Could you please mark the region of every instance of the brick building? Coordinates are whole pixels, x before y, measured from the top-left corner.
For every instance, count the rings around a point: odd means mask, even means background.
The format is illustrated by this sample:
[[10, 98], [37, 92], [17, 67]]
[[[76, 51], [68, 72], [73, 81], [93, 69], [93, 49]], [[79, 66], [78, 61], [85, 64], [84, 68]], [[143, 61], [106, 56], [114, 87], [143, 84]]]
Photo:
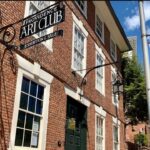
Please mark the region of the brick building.
[[[113, 10], [109, 1], [65, 1], [65, 21], [52, 27], [20, 41], [19, 36], [20, 28], [21, 24], [15, 24], [16, 36], [11, 44], [19, 45], [21, 41], [24, 43], [59, 29], [63, 29], [63, 36], [59, 36], [28, 48], [21, 50], [17, 49], [13, 51], [13, 57], [9, 50], [3, 50], [6, 48], [1, 44], [0, 48], [1, 60], [0, 83], [1, 87], [0, 92], [0, 143], [0, 149], [19, 150], [109, 150], [124, 150], [125, 145], [124, 124], [123, 101], [123, 97], [112, 94], [112, 84], [116, 74], [116, 70], [120, 71], [121, 52], [130, 49], [130, 45], [118, 20]], [[54, 3], [51, 1], [4, 1], [0, 3], [1, 17], [1, 26], [3, 27], [38, 11]], [[81, 83], [87, 70], [81, 71], [75, 71], [87, 68], [91, 68], [97, 65], [107, 64], [115, 61], [120, 63], [110, 65], [93, 70], [88, 74], [82, 88]]]

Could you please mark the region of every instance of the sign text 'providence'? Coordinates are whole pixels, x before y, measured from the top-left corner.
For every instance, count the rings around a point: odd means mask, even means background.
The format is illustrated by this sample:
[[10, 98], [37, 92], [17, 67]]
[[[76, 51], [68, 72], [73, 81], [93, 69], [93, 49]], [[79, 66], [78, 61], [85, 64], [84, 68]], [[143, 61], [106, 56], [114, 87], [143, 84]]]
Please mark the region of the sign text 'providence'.
[[20, 33], [20, 40], [26, 37], [30, 36], [43, 30], [53, 26], [64, 21], [65, 13], [65, 11], [63, 3], [58, 3], [54, 5], [52, 5], [35, 14], [24, 19], [23, 22], [23, 26], [21, 26]]

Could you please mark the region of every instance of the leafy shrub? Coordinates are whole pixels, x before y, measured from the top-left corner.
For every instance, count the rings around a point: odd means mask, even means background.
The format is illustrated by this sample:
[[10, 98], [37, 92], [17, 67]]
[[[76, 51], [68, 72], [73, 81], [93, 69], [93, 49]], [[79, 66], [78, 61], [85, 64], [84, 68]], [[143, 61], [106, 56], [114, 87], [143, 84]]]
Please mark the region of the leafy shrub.
[[138, 133], [140, 134], [136, 134], [134, 138], [136, 144], [144, 146], [147, 146], [148, 144], [148, 138], [146, 134]]

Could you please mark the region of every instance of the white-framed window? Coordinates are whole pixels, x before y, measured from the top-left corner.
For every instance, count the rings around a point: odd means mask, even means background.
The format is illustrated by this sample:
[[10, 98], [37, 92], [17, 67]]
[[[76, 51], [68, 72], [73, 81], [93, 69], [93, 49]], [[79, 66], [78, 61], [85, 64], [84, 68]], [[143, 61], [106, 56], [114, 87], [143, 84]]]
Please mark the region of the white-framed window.
[[[25, 13], [25, 17], [29, 16], [30, 15], [34, 14], [43, 9], [55, 3], [53, 2], [55, 1], [26, 1]], [[51, 27], [49, 28], [44, 30], [37, 33], [33, 35], [35, 38], [38, 38], [50, 33], [53, 32], [53, 27]], [[49, 49], [52, 51], [52, 39], [50, 39], [41, 43], [43, 44]]]
[[75, 2], [78, 6], [79, 8], [85, 16], [86, 18], [87, 16], [87, 1], [83, 0], [75, 0]]
[[88, 33], [83, 26], [82, 22], [76, 18], [76, 17], [73, 13], [73, 21], [74, 19], [73, 26], [73, 30], [72, 47], [72, 69], [75, 70], [80, 70], [76, 72], [83, 77], [85, 73], [86, 72], [81, 70], [86, 68], [86, 59], [87, 43], [87, 39]]
[[112, 87], [112, 103], [116, 106], [118, 107], [119, 104], [118, 95], [116, 92], [114, 95], [113, 90], [113, 84], [115, 83], [117, 74], [115, 68], [111, 66], [111, 73]]
[[95, 106], [95, 111], [96, 113], [95, 117], [96, 115], [95, 122], [95, 150], [105, 150], [105, 121], [106, 113], [103, 109], [103, 108], [96, 105]]
[[17, 80], [16, 92], [14, 104], [13, 118], [12, 121], [11, 131], [10, 146], [9, 144], [10, 149], [17, 150], [36, 150], [41, 149], [45, 150], [46, 142], [46, 137], [48, 118], [48, 112], [50, 88], [50, 84], [52, 81], [53, 77], [49, 74], [40, 68], [40, 65], [36, 64], [37, 63], [33, 64], [29, 62], [23, 58], [21, 56], [17, 55], [18, 64], [19, 64]]
[[[74, 64], [74, 68], [76, 68], [78, 70], [82, 70], [83, 68], [83, 62], [85, 58], [83, 57], [85, 57], [84, 54], [84, 42], [85, 38], [83, 34], [84, 33], [81, 33], [77, 27], [78, 26], [75, 26], [74, 31], [74, 61], [73, 59]], [[78, 71], [81, 73], [82, 73], [82, 71]]]
[[116, 118], [113, 117], [113, 150], [120, 150], [120, 136], [119, 131], [120, 133], [120, 121]]
[[113, 58], [116, 62], [117, 58], [116, 45], [112, 39], [110, 39], [110, 53], [112, 58]]
[[113, 150], [119, 150], [119, 130], [118, 126], [114, 125], [113, 126]]
[[100, 115], [96, 115], [96, 150], [104, 150], [104, 146], [103, 148], [104, 144], [104, 120]]
[[43, 117], [42, 115], [43, 107], [43, 100], [44, 90], [44, 86], [41, 85], [23, 76], [22, 81], [20, 101], [17, 123], [16, 130], [15, 142], [15, 146], [37, 148], [39, 139], [40, 129], [41, 121]]
[[96, 20], [95, 27], [95, 31], [98, 36], [101, 40], [103, 43], [104, 41], [104, 25], [102, 21], [98, 15], [96, 15]]
[[[96, 69], [95, 70], [96, 76], [95, 80], [96, 78], [96, 88], [100, 93], [101, 91], [101, 94], [105, 95], [105, 83], [104, 85], [105, 81], [104, 83], [105, 79], [105, 68], [104, 67], [100, 67]], [[96, 66], [103, 65], [105, 62], [105, 57], [103, 53], [101, 48], [99, 48], [96, 44]]]

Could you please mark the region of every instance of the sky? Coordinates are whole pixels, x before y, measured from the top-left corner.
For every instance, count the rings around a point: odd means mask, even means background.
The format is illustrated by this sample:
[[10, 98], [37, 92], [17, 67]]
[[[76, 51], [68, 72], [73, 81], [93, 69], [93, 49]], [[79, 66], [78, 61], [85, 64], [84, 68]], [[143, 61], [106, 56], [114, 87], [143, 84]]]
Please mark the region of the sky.
[[[143, 65], [143, 55], [142, 48], [141, 31], [140, 25], [139, 10], [139, 6], [138, 1], [111, 1], [112, 6], [115, 11], [116, 14], [127, 36], [137, 36], [137, 54], [138, 62]], [[144, 8], [145, 14], [146, 28], [147, 34], [150, 34], [150, 1], [144, 1]], [[149, 37], [147, 39], [150, 43], [150, 37]], [[148, 49], [150, 50], [150, 45], [149, 43]]]

